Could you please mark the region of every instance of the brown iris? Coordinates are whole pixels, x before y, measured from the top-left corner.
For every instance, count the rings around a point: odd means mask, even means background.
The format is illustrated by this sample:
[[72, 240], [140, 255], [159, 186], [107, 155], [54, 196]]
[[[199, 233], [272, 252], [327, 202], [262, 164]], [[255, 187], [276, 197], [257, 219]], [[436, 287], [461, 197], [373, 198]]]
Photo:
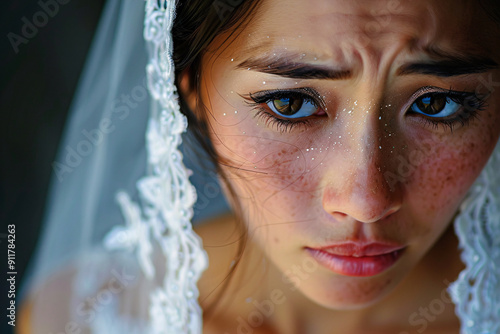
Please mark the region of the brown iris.
[[435, 115], [443, 111], [446, 106], [448, 98], [443, 95], [438, 95], [434, 96], [425, 96], [420, 98], [415, 102], [420, 111], [426, 114], [431, 115]]
[[273, 104], [277, 111], [283, 115], [288, 116], [289, 116], [293, 115], [299, 111], [302, 106], [304, 100], [301, 98], [283, 98], [279, 99], [273, 100]]

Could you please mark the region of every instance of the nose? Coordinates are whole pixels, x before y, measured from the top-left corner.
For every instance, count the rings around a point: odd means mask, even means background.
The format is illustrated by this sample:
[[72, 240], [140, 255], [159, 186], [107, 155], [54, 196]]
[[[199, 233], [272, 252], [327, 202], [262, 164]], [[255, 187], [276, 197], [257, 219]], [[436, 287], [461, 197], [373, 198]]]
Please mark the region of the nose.
[[[331, 215], [338, 221], [357, 221], [365, 223], [373, 223], [386, 218], [400, 209], [402, 200], [402, 184], [395, 185], [388, 183], [387, 173], [391, 172], [394, 160], [391, 150], [390, 139], [385, 138], [382, 127], [386, 126], [379, 119], [379, 114], [360, 112], [357, 114], [366, 119], [359, 119], [355, 122], [356, 126], [350, 128], [344, 127], [343, 132], [341, 146], [336, 148], [328, 158], [328, 168], [325, 174], [322, 198], [322, 204], [325, 211]], [[345, 135], [348, 130], [351, 135]]]

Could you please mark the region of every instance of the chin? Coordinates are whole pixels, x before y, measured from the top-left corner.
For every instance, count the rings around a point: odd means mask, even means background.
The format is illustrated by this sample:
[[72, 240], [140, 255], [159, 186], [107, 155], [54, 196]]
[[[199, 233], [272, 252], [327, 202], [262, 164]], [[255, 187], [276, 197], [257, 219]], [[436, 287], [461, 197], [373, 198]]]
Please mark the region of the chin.
[[395, 288], [400, 280], [385, 275], [380, 277], [340, 277], [333, 279], [330, 278], [330, 282], [320, 282], [314, 283], [311, 281], [306, 285], [300, 287], [302, 294], [311, 301], [325, 308], [333, 310], [355, 310], [368, 308], [378, 303], [390, 294]]

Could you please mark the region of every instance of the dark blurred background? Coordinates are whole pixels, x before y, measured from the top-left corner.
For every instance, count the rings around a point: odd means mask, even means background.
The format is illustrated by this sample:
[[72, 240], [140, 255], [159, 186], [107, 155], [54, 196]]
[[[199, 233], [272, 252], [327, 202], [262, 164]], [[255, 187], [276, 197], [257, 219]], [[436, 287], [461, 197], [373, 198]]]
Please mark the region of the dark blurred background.
[[[1, 3], [1, 83], [0, 110], [1, 114], [0, 129], [1, 160], [0, 165], [0, 243], [1, 283], [0, 300], [1, 316], [0, 333], [13, 333], [12, 328], [7, 323], [8, 284], [6, 280], [7, 266], [7, 224], [16, 224], [16, 285], [18, 293], [25, 277], [25, 271], [37, 242], [52, 173], [51, 164], [54, 160], [71, 102], [105, 1], [101, 0], [8, 0]], [[39, 23], [30, 31], [27, 23]]]

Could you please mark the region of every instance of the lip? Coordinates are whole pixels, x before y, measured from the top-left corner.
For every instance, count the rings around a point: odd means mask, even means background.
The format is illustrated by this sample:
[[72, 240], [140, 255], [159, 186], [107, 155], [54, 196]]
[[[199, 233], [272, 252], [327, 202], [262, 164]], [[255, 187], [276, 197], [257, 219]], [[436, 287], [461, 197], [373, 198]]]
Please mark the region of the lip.
[[377, 275], [385, 271], [394, 265], [399, 259], [405, 250], [405, 246], [377, 242], [367, 243], [347, 242], [320, 248], [313, 248], [305, 247], [309, 253], [317, 262], [333, 272], [346, 276], [361, 277], [368, 277]]

